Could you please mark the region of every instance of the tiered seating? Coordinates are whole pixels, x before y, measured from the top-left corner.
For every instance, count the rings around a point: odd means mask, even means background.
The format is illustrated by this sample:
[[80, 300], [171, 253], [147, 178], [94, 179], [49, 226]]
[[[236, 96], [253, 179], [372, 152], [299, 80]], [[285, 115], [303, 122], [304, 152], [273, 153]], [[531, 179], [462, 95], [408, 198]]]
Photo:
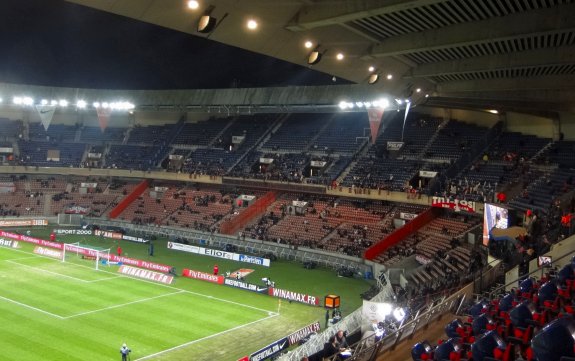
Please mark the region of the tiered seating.
[[212, 141], [213, 141], [217, 134], [221, 132], [230, 120], [230, 118], [220, 119], [211, 118], [210, 120], [194, 123], [186, 123], [175, 139], [173, 143], [175, 145], [207, 146]]
[[71, 142], [74, 141], [77, 128], [76, 126], [73, 126], [61, 124], [51, 124], [47, 131], [46, 131], [41, 123], [29, 123], [29, 136], [30, 140], [41, 141]]
[[476, 126], [472, 124], [451, 120], [447, 125], [440, 130], [434, 141], [429, 147], [426, 152], [425, 157], [428, 158], [440, 159], [454, 161], [458, 159], [461, 155], [467, 151], [484, 135], [488, 128]]
[[89, 143], [104, 142], [112, 142], [119, 143], [123, 141], [127, 128], [108, 127], [102, 132], [101, 127], [96, 127], [86, 126], [81, 128], [81, 132], [80, 141]]
[[572, 333], [575, 328], [574, 311], [574, 278], [573, 265], [567, 264], [555, 275], [547, 274], [538, 280], [527, 278], [520, 282], [519, 287], [492, 299], [482, 299], [474, 303], [465, 311], [466, 315], [449, 322], [444, 329], [448, 340], [439, 340], [437, 346], [432, 347], [427, 340], [412, 347], [413, 361], [430, 359], [459, 361], [467, 359], [475, 361], [499, 360], [503, 361], [524, 360], [552, 361], [557, 360], [572, 360], [575, 355], [575, 340]]
[[537, 209], [541, 211], [546, 212], [551, 205], [554, 199], [574, 189], [575, 185], [575, 170], [569, 169], [556, 169], [550, 173], [532, 182], [521, 195], [513, 199], [509, 203], [514, 207], [523, 210], [531, 209], [533, 210]]
[[319, 132], [331, 116], [330, 114], [292, 114], [284, 122], [281, 126], [262, 147], [267, 150], [294, 150], [301, 151], [306, 149], [311, 141]]
[[243, 143], [239, 146], [233, 146], [234, 151], [236, 151], [248, 149], [255, 145], [256, 143], [268, 130], [276, 119], [276, 116], [264, 115], [256, 115], [250, 116], [242, 115], [237, 118], [230, 127], [228, 127], [224, 133], [213, 143], [214, 147], [218, 147], [228, 149], [231, 144], [232, 146], [232, 137], [237, 136], [245, 136]]
[[22, 133], [22, 128], [23, 128], [21, 120], [12, 120], [5, 118], [0, 118], [0, 135], [5, 138], [18, 138]]
[[[21, 161], [26, 165], [36, 166], [61, 167], [73, 166], [77, 167], [79, 166], [86, 147], [85, 143], [67, 143], [45, 142], [26, 141], [20, 140], [19, 145], [21, 157]], [[48, 150], [59, 150], [59, 161], [55, 160], [48, 160]]]
[[354, 153], [367, 139], [355, 139], [358, 137], [367, 137], [369, 134], [364, 134], [364, 129], [369, 127], [367, 116], [363, 113], [344, 113], [336, 115], [334, 120], [330, 123], [326, 129], [321, 132], [319, 136], [314, 142], [310, 150], [315, 151], [323, 151], [350, 154]]
[[343, 186], [353, 186], [362, 188], [381, 189], [387, 189], [401, 191], [405, 189], [407, 184], [420, 169], [420, 163], [415, 161], [396, 159], [381, 159], [373, 157], [372, 158], [362, 157], [344, 179]]
[[165, 124], [160, 126], [153, 125], [147, 126], [135, 126], [130, 132], [128, 140], [128, 143], [133, 144], [159, 145], [166, 143], [171, 132], [175, 124]]
[[488, 149], [487, 153], [490, 160], [504, 160], [514, 153], [519, 159], [523, 157], [525, 160], [529, 160], [537, 154], [542, 149], [552, 141], [548, 138], [542, 138], [532, 135], [525, 135], [515, 132], [503, 132], [493, 144]]
[[22, 217], [43, 215], [44, 209], [44, 196], [39, 193], [19, 191], [13, 193], [3, 193], [0, 199], [0, 216], [5, 217]]
[[163, 152], [161, 148], [156, 146], [123, 145], [112, 145], [106, 158], [106, 166], [112, 168], [116, 168], [140, 170], [147, 170], [156, 167], [156, 162], [164, 156]]
[[57, 194], [52, 198], [52, 202], [50, 206], [50, 212], [52, 215], [56, 215], [60, 213], [73, 212], [74, 207], [79, 207], [87, 210], [85, 214], [88, 216], [97, 217], [101, 217], [115, 205], [121, 196], [114, 194], [91, 193], [83, 194], [66, 192], [66, 193]]
[[573, 157], [575, 150], [575, 141], [559, 141], [554, 143], [544, 155], [543, 158], [548, 162], [552, 163], [556, 163], [563, 167], [575, 168], [575, 157]]
[[216, 175], [224, 175], [229, 168], [234, 164], [241, 155], [241, 153], [217, 148], [200, 148], [193, 152], [185, 159], [182, 171], [189, 173]]
[[30, 179], [29, 184], [29, 190], [33, 192], [62, 192], [66, 190], [67, 182], [63, 178], [57, 177], [45, 177], [43, 178], [34, 178]]

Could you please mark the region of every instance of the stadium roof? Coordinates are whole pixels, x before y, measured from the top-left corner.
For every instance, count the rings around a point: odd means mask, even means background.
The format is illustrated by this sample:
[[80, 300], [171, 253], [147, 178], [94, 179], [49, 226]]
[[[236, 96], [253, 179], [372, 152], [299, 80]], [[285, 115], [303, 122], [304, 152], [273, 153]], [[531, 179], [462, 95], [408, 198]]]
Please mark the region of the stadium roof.
[[[174, 30], [265, 55], [305, 67], [310, 49], [303, 46], [308, 39], [324, 57], [310, 68], [332, 76], [400, 97], [429, 93], [428, 104], [448, 107], [535, 111], [573, 111], [575, 107], [575, 37], [575, 0], [350, 0], [252, 0], [198, 0], [199, 8], [193, 11], [187, 7], [188, 0], [66, 0], [81, 5]], [[199, 17], [208, 13], [217, 19], [216, 29], [206, 35], [196, 31]], [[367, 85], [371, 65], [381, 77], [374, 85]], [[197, 56], [209, 61], [217, 61], [218, 52], [199, 52]], [[249, 32], [244, 25], [248, 19], [258, 20], [259, 28]], [[244, 53], [240, 58], [227, 59], [227, 66], [232, 67], [238, 62], [249, 62]], [[275, 64], [270, 63], [264, 77], [273, 78]], [[327, 85], [324, 77], [313, 83]], [[335, 58], [340, 51], [344, 56], [342, 60]], [[307, 85], [304, 80], [296, 84]]]

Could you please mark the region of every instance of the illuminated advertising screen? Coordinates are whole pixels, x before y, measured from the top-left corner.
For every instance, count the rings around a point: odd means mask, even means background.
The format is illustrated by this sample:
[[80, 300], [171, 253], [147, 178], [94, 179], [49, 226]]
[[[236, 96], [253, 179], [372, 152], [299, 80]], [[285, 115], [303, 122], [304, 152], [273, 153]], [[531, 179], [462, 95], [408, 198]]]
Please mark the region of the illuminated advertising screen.
[[505, 208], [498, 205], [486, 203], [484, 206], [484, 213], [483, 236], [483, 243], [486, 247], [489, 242], [490, 233], [493, 228], [503, 229], [507, 229], [509, 226], [509, 210]]

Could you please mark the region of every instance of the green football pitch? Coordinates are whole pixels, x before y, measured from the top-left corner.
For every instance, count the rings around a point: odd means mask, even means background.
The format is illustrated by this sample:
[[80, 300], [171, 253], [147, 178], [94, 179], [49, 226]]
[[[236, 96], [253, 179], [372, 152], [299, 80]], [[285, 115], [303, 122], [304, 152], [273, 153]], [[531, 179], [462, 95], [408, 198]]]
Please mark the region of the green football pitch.
[[[132, 349], [131, 360], [236, 360], [314, 321], [321, 321], [323, 326], [325, 311], [320, 308], [279, 300], [271, 297], [195, 280], [178, 277], [172, 286], [121, 276], [115, 267], [100, 266], [96, 271], [94, 261], [80, 259], [74, 254], [68, 254], [67, 262], [34, 254], [32, 245], [20, 243], [21, 249], [0, 248], [0, 345], [3, 360], [121, 360], [119, 349], [124, 341]], [[328, 293], [339, 293], [342, 297], [344, 313], [360, 306], [359, 293], [368, 289], [369, 283], [365, 280], [336, 278], [332, 270], [306, 270], [300, 265], [279, 261], [268, 268], [241, 263], [191, 255], [165, 249], [165, 241], [156, 241], [156, 254], [152, 260], [147, 254], [147, 246], [138, 244], [122, 243], [124, 249], [130, 256], [178, 266], [207, 271], [217, 261], [222, 269], [255, 268], [250, 281], [255, 283], [258, 277], [273, 277], [282, 288], [321, 296]], [[82, 241], [100, 246], [116, 246], [115, 241], [83, 237]], [[78, 240], [71, 236], [64, 241], [71, 242]]]

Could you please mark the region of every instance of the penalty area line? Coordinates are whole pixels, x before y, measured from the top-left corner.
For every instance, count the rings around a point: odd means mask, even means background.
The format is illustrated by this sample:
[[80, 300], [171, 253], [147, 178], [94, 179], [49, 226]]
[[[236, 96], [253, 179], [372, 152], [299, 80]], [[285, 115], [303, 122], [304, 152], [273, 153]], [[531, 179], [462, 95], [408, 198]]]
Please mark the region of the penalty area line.
[[239, 325], [229, 329], [213, 334], [191, 341], [168, 349], [152, 354], [136, 359], [135, 361], [147, 360], [160, 355], [180, 349], [194, 344], [203, 341], [237, 330], [274, 317], [278, 317], [278, 314], [273, 314], [257, 320], [245, 324]]
[[26, 308], [31, 309], [35, 311], [40, 312], [59, 319], [65, 319], [65, 317], [46, 311], [39, 308], [22, 303], [0, 295], [0, 299], [10, 302], [23, 307]]

